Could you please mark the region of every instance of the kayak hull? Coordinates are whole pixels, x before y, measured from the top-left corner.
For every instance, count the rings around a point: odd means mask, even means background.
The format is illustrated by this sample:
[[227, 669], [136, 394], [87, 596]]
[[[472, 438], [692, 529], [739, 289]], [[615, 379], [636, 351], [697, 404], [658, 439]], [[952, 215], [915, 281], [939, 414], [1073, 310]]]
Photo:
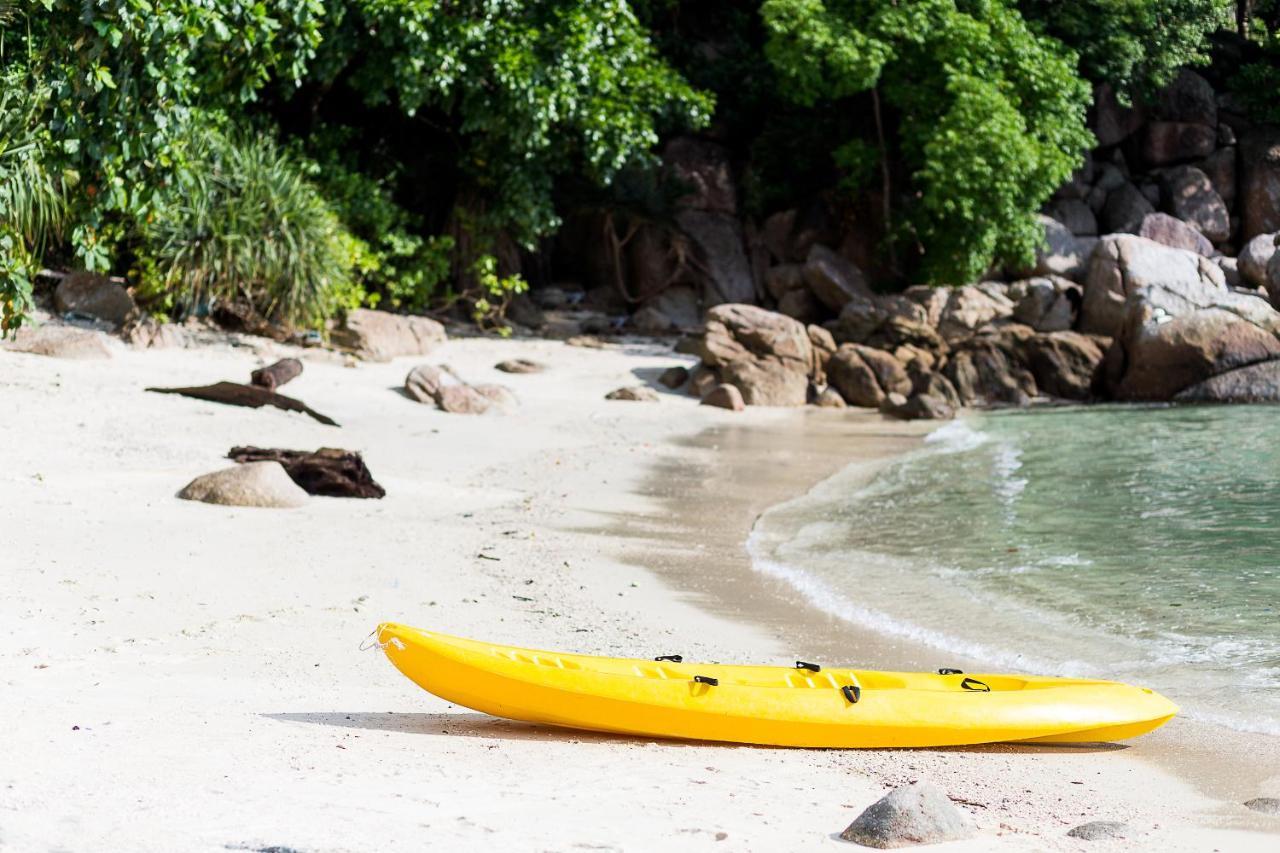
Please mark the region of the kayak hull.
[[388, 623], [378, 626], [378, 640], [391, 662], [412, 681], [440, 698], [487, 714], [530, 723], [627, 735], [799, 747], [937, 747], [1012, 741], [1073, 743], [1134, 737], [1161, 726], [1178, 711], [1174, 704], [1150, 690], [1112, 682], [1000, 675], [899, 673], [824, 668], [817, 672], [779, 667], [713, 665], [572, 655], [489, 644]]

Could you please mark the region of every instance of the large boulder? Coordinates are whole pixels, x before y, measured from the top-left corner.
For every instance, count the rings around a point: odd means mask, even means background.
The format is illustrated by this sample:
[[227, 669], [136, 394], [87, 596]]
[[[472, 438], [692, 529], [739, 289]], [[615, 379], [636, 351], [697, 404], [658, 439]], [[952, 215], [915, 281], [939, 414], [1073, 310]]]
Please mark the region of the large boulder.
[[[892, 417], [903, 420], [947, 420], [955, 418], [955, 409], [945, 398], [927, 393], [917, 393], [904, 400], [897, 394], [891, 395], [880, 408], [883, 413]], [[890, 400], [894, 400], [891, 405], [887, 405]]]
[[99, 274], [88, 272], [73, 272], [62, 279], [54, 291], [55, 306], [60, 315], [69, 313], [97, 319], [115, 326], [123, 325], [136, 308], [134, 301], [124, 287]]
[[1217, 243], [1225, 241], [1230, 237], [1231, 227], [1227, 206], [1214, 187], [1208, 176], [1200, 169], [1192, 166], [1181, 166], [1169, 170], [1163, 175], [1162, 190], [1165, 203], [1175, 217], [1191, 225], [1211, 241]]
[[663, 152], [663, 164], [664, 170], [678, 192], [682, 193], [676, 201], [678, 207], [733, 215], [737, 212], [736, 191], [728, 151], [722, 146], [709, 141], [688, 137], [678, 137], [668, 143]]
[[1210, 258], [1214, 252], [1213, 244], [1205, 235], [1190, 225], [1165, 213], [1152, 213], [1145, 216], [1137, 232], [1138, 236], [1169, 247], [1191, 251]]
[[178, 498], [220, 505], [271, 508], [293, 508], [303, 506], [307, 501], [307, 493], [291, 479], [283, 466], [277, 461], [250, 462], [197, 477], [178, 492]]
[[827, 380], [841, 395], [849, 405], [872, 408], [879, 407], [889, 393], [906, 395], [912, 392], [912, 384], [904, 366], [889, 353], [859, 344], [844, 344], [838, 348], [827, 364]]
[[1077, 281], [1085, 272], [1090, 257], [1098, 238], [1076, 236], [1066, 226], [1047, 216], [1039, 215], [1039, 222], [1045, 229], [1046, 240], [1044, 245], [1038, 250], [1035, 265], [1031, 272], [1036, 275], [1060, 275]]
[[1243, 280], [1250, 285], [1256, 287], [1266, 287], [1268, 283], [1268, 263], [1276, 251], [1275, 232], [1259, 234], [1248, 241], [1238, 255], [1238, 270]]
[[1144, 218], [1155, 211], [1155, 207], [1139, 189], [1126, 180], [1122, 185], [1109, 192], [1102, 214], [1102, 223], [1107, 233], [1138, 233]]
[[1237, 205], [1242, 219], [1241, 239], [1248, 240], [1259, 234], [1280, 231], [1280, 129], [1273, 127], [1259, 127], [1243, 134], [1239, 143], [1239, 156], [1240, 172], [1238, 186], [1239, 200]]
[[1024, 345], [1027, 364], [1041, 393], [1053, 397], [1074, 400], [1087, 400], [1093, 397], [1093, 388], [1109, 342], [1107, 338], [1098, 338], [1070, 331], [1058, 331], [1050, 333], [1034, 335]]
[[1015, 304], [1006, 296], [989, 288], [985, 289], [979, 286], [968, 285], [953, 290], [940, 320], [938, 329], [943, 339], [949, 342], [970, 336], [978, 329], [992, 322], [1011, 317]]
[[1141, 237], [1130, 235], [1109, 235], [1101, 239], [1090, 262], [1089, 271], [1085, 284], [1080, 323], [1081, 331], [1113, 337], [1123, 328], [1129, 296], [1152, 285], [1168, 286], [1174, 289], [1226, 289], [1222, 270], [1209, 259], [1189, 251], [1167, 247]]
[[1182, 69], [1175, 78], [1160, 91], [1157, 106], [1157, 110], [1161, 118], [1171, 121], [1190, 123], [1216, 128], [1218, 121], [1218, 112], [1216, 96], [1212, 87], [1205, 78], [1188, 69]]
[[974, 833], [972, 823], [950, 800], [945, 792], [928, 782], [916, 782], [895, 789], [862, 812], [839, 836], [843, 839], [868, 847], [885, 849], [960, 840], [971, 837]]
[[922, 305], [901, 294], [876, 294], [868, 296], [857, 295], [845, 304], [833, 328], [834, 337], [840, 342], [864, 343], [888, 320], [895, 317], [917, 323], [927, 323], [927, 311]]
[[19, 329], [10, 341], [0, 340], [0, 346], [16, 351], [59, 358], [83, 360], [112, 358], [112, 354], [107, 336], [101, 332], [72, 327], [45, 324], [34, 328], [24, 327]]
[[755, 281], [746, 252], [741, 222], [736, 216], [720, 212], [686, 209], [676, 213], [676, 221], [693, 245], [705, 271], [703, 302], [709, 305], [729, 303], [754, 303], [756, 299]]
[[1233, 145], [1219, 149], [1199, 163], [1199, 167], [1209, 179], [1212, 186], [1229, 209], [1234, 206], [1237, 194], [1237, 150]]
[[814, 349], [806, 326], [795, 319], [751, 305], [727, 304], [714, 307], [708, 311], [701, 338], [695, 339], [692, 350], [706, 366], [714, 370], [720, 382], [737, 386], [747, 405], [802, 406], [807, 402], [808, 388], [815, 369]]
[[1046, 276], [1015, 282], [1010, 286], [1009, 296], [1015, 303], [1012, 314], [1013, 320], [1041, 332], [1063, 331], [1073, 327], [1082, 299], [1082, 289], [1078, 284], [1057, 276]]
[[1094, 89], [1094, 100], [1091, 112], [1091, 124], [1099, 145], [1103, 147], [1110, 147], [1122, 142], [1142, 127], [1143, 119], [1141, 111], [1134, 106], [1122, 104], [1109, 84], [1102, 84]]
[[952, 353], [944, 369], [945, 375], [954, 387], [962, 404], [970, 406], [1010, 405], [1025, 407], [1038, 392], [1034, 377], [1025, 365], [1024, 342], [1035, 334], [1029, 327], [1011, 324], [996, 331], [976, 336], [966, 341]]
[[1189, 161], [1205, 157], [1212, 153], [1216, 147], [1217, 135], [1215, 128], [1201, 124], [1185, 122], [1154, 121], [1145, 124], [1141, 150], [1142, 157], [1148, 166], [1156, 167]]
[[1045, 208], [1045, 214], [1062, 224], [1076, 236], [1096, 236], [1098, 232], [1098, 223], [1095, 213], [1085, 200], [1071, 198], [1052, 200]]
[[1280, 402], [1280, 361], [1271, 360], [1257, 363], [1218, 374], [1182, 390], [1173, 397], [1178, 402], [1223, 403]]
[[442, 324], [428, 317], [392, 314], [388, 312], [366, 309], [355, 309], [347, 313], [343, 327], [333, 333], [334, 341], [353, 350], [362, 357], [374, 361], [388, 361], [395, 357], [427, 354], [448, 340]]
[[861, 270], [854, 264], [834, 251], [820, 244], [815, 244], [809, 251], [804, 268], [804, 276], [809, 288], [819, 301], [833, 311], [839, 312], [851, 300], [858, 296], [871, 297], [871, 291]]

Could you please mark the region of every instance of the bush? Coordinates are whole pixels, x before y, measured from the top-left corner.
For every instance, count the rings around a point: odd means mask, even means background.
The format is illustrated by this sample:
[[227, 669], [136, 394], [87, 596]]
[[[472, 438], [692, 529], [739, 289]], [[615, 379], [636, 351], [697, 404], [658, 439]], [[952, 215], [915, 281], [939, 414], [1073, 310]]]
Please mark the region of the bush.
[[275, 142], [261, 135], [242, 139], [209, 131], [192, 142], [188, 167], [156, 197], [154, 210], [142, 232], [141, 256], [148, 281], [144, 289], [151, 293], [163, 293], [186, 310], [200, 310], [221, 303], [246, 307], [272, 321], [314, 328], [338, 308], [357, 306], [363, 297], [352, 275], [358, 247], [296, 161], [282, 152]]

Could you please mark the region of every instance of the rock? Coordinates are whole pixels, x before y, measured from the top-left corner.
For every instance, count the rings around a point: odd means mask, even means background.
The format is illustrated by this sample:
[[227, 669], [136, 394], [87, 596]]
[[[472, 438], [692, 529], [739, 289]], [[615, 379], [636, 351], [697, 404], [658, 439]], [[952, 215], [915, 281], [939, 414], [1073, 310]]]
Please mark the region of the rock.
[[1061, 331], [1072, 328], [1084, 293], [1079, 285], [1061, 277], [1051, 276], [1035, 278], [1015, 283], [1010, 288], [1010, 297], [1017, 299], [1012, 314], [1014, 320], [1041, 332]]
[[285, 358], [274, 363], [252, 371], [250, 379], [251, 384], [272, 391], [300, 375], [303, 371], [303, 363], [297, 359], [291, 358]]
[[674, 390], [683, 386], [690, 378], [690, 372], [685, 366], [673, 366], [663, 371], [658, 378], [658, 382], [665, 387]]
[[446, 365], [421, 365], [411, 370], [405, 379], [405, 393], [414, 400], [424, 403], [433, 403], [443, 411], [455, 414], [478, 414], [509, 409], [516, 404], [515, 396], [503, 386], [491, 384], [473, 386], [466, 383]]
[[1169, 247], [1193, 252], [1206, 257], [1211, 257], [1215, 250], [1209, 239], [1193, 227], [1167, 214], [1161, 213], [1151, 213], [1144, 218], [1138, 232], [1138, 236]]
[[1209, 179], [1212, 186], [1228, 208], [1232, 208], [1235, 203], [1237, 192], [1237, 152], [1235, 147], [1225, 147], [1217, 150], [1199, 163], [1199, 167]]
[[874, 294], [869, 296], [856, 296], [844, 305], [833, 329], [834, 338], [841, 342], [861, 343], [867, 341], [891, 318], [900, 318], [916, 324], [926, 324], [928, 315], [924, 306], [902, 294]]
[[1096, 238], [1078, 237], [1060, 223], [1048, 217], [1040, 215], [1039, 220], [1046, 230], [1046, 244], [1037, 251], [1036, 263], [1031, 273], [1037, 275], [1061, 275], [1074, 280], [1079, 280], [1085, 273], [1090, 256], [1097, 242]]
[[951, 288], [943, 286], [933, 287], [921, 285], [916, 285], [909, 288], [902, 294], [922, 307], [925, 312], [925, 323], [934, 327], [938, 327], [951, 295]]
[[187, 332], [182, 326], [172, 323], [160, 323], [148, 314], [127, 326], [122, 337], [131, 345], [140, 349], [185, 348], [188, 342]]
[[714, 370], [699, 364], [690, 374], [688, 390], [689, 394], [700, 399], [704, 397], [719, 383]]
[[794, 208], [772, 214], [766, 218], [761, 228], [761, 240], [772, 258], [778, 263], [784, 263], [793, 260], [791, 250], [791, 237], [797, 218], [797, 212]]
[[1171, 121], [1198, 124], [1215, 129], [1215, 139], [1218, 120], [1218, 113], [1216, 95], [1211, 85], [1202, 77], [1184, 67], [1172, 81], [1160, 90], [1157, 106], [1157, 111], [1161, 118]]
[[1110, 341], [1104, 338], [1099, 339], [1071, 331], [1057, 331], [1030, 337], [1025, 344], [1026, 360], [1040, 392], [1052, 397], [1074, 400], [1088, 400], [1092, 398], [1095, 379]]
[[965, 341], [951, 356], [945, 368], [945, 374], [954, 386], [961, 402], [965, 405], [1002, 405], [1025, 406], [1038, 393], [1033, 375], [1023, 364], [1023, 342], [1034, 335], [1034, 331], [1024, 326], [1010, 326], [1001, 330], [999, 334], [984, 334]]
[[1182, 166], [1167, 171], [1163, 176], [1162, 189], [1164, 201], [1175, 217], [1191, 225], [1211, 241], [1217, 243], [1223, 242], [1229, 239], [1231, 231], [1229, 215], [1226, 204], [1216, 191], [1208, 177], [1202, 170], [1192, 166]]
[[[925, 393], [917, 393], [908, 398], [903, 398], [899, 395], [890, 395], [881, 407], [883, 413], [902, 420], [949, 420], [955, 418], [955, 410], [944, 398]], [[890, 402], [895, 398], [902, 402]]]
[[800, 406], [805, 404], [814, 366], [813, 347], [804, 324], [780, 314], [750, 305], [731, 304], [718, 306], [708, 311], [703, 334], [696, 351], [704, 363], [715, 370], [720, 382], [735, 385], [748, 405]]
[[1239, 272], [1238, 259], [1229, 257], [1224, 255], [1218, 255], [1212, 258], [1222, 271], [1225, 284], [1229, 287], [1235, 288], [1245, 286]]
[[73, 314], [100, 320], [115, 326], [123, 325], [136, 309], [135, 303], [125, 288], [101, 275], [89, 272], [74, 272], [65, 276], [56, 287], [54, 294], [54, 305], [60, 314]]
[[955, 807], [944, 792], [929, 782], [916, 782], [895, 789], [862, 812], [840, 835], [841, 839], [870, 847], [884, 849], [965, 839], [975, 834], [970, 820]]
[[697, 289], [691, 285], [676, 284], [664, 287], [658, 294], [647, 300], [646, 307], [651, 307], [659, 311], [669, 319], [677, 329], [694, 329], [701, 323], [703, 312]]
[[443, 386], [436, 396], [434, 401], [440, 410], [453, 414], [480, 415], [489, 411], [494, 403], [491, 399], [476, 388], [465, 384]]
[[1095, 87], [1093, 104], [1091, 112], [1092, 120], [1091, 124], [1100, 147], [1111, 147], [1125, 140], [1142, 126], [1143, 117], [1140, 111], [1132, 106], [1125, 106], [1120, 103], [1112, 87], [1108, 83]]
[[861, 344], [844, 344], [839, 347], [827, 364], [827, 380], [850, 405], [871, 408], [877, 408], [889, 393], [909, 394], [912, 389], [911, 382], [903, 365], [888, 353]]
[[1094, 212], [1085, 201], [1078, 199], [1058, 199], [1051, 202], [1045, 209], [1045, 214], [1062, 224], [1076, 236], [1096, 236], [1098, 232], [1098, 223]]
[[336, 421], [314, 410], [299, 400], [257, 386], [228, 382], [220, 382], [205, 386], [170, 388], [148, 387], [147, 391], [156, 393], [175, 394], [201, 400], [257, 409], [267, 406], [278, 408], [282, 410], [302, 413], [325, 425], [338, 426]]
[[1164, 166], [1205, 157], [1213, 152], [1216, 147], [1217, 134], [1214, 128], [1200, 124], [1180, 122], [1155, 121], [1145, 124], [1141, 151], [1143, 160], [1151, 167]]
[[1240, 252], [1238, 258], [1238, 269], [1243, 280], [1256, 287], [1266, 287], [1268, 282], [1268, 263], [1276, 250], [1275, 240], [1276, 234], [1272, 233], [1259, 234], [1248, 241]]
[[280, 463], [272, 461], [247, 463], [196, 477], [176, 495], [183, 499], [228, 506], [291, 508], [303, 506], [307, 501], [307, 493], [292, 480]]
[[1127, 838], [1132, 830], [1126, 823], [1114, 821], [1093, 821], [1075, 826], [1066, 833], [1070, 837], [1090, 841]]
[[828, 313], [812, 292], [806, 288], [787, 292], [777, 301], [777, 308], [778, 312], [804, 323], [809, 323], [819, 320]]
[[1178, 402], [1201, 403], [1251, 403], [1280, 401], [1280, 361], [1270, 360], [1227, 371], [1185, 388], [1174, 395], [1173, 399]]
[[421, 403], [435, 403], [444, 387], [465, 384], [447, 365], [421, 365], [409, 371], [405, 381], [405, 391], [413, 399]]
[[871, 292], [862, 272], [857, 266], [825, 246], [816, 243], [809, 251], [803, 271], [805, 280], [814, 296], [830, 310], [838, 312], [855, 296], [870, 296]]
[[1265, 814], [1274, 815], [1280, 815], [1280, 798], [1268, 797], [1258, 797], [1247, 801], [1243, 805], [1247, 808], [1253, 811]]
[[233, 447], [227, 456], [239, 463], [277, 462], [282, 465], [289, 477], [308, 494], [333, 497], [371, 499], [379, 499], [385, 496], [385, 489], [376, 483], [359, 453], [335, 448], [322, 448], [314, 452], [250, 447]]
[[1094, 188], [1108, 194], [1118, 189], [1128, 183], [1127, 171], [1115, 163], [1105, 162], [1098, 165], [1095, 171]]
[[343, 328], [333, 331], [334, 341], [353, 350], [362, 357], [374, 361], [386, 361], [399, 356], [426, 355], [448, 339], [443, 325], [428, 317], [392, 314], [387, 312], [367, 309], [355, 309], [347, 313]]
[[833, 408], [842, 409], [847, 407], [847, 404], [842, 396], [833, 388], [829, 386], [824, 388], [816, 394], [813, 402], [815, 406], [822, 408]]
[[485, 383], [472, 385], [472, 389], [489, 401], [491, 405], [491, 410], [507, 412], [515, 408], [518, 404], [517, 398], [509, 388], [498, 384]]
[[1242, 218], [1241, 240], [1248, 240], [1260, 234], [1280, 231], [1280, 129], [1272, 127], [1259, 127], [1248, 131], [1241, 137], [1239, 147], [1238, 209]]
[[694, 210], [681, 210], [676, 215], [676, 221], [695, 247], [706, 273], [704, 303], [714, 305], [728, 303], [750, 304], [756, 301], [755, 282], [745, 250], [741, 222], [734, 216], [723, 213]]
[[112, 358], [107, 336], [100, 332], [66, 326], [45, 324], [34, 328], [30, 327], [19, 328], [11, 341], [0, 341], [0, 346], [14, 351], [59, 358], [82, 360]]
[[605, 399], [612, 400], [646, 402], [659, 402], [659, 395], [652, 389], [646, 385], [621, 387], [605, 395]]
[[798, 264], [780, 264], [767, 270], [765, 277], [766, 288], [775, 300], [781, 300], [785, 295], [794, 291], [805, 290], [806, 286], [803, 266]]
[[1221, 270], [1209, 259], [1188, 251], [1171, 248], [1133, 235], [1109, 235], [1102, 238], [1090, 264], [1081, 311], [1080, 328], [1085, 332], [1114, 337], [1122, 330], [1129, 295], [1151, 285], [1168, 283], [1175, 288], [1226, 288]]
[[742, 395], [736, 386], [726, 384], [720, 384], [712, 388], [701, 400], [701, 405], [718, 407], [735, 411], [742, 411], [746, 405]]
[[675, 331], [675, 323], [665, 314], [651, 305], [638, 310], [630, 319], [631, 324], [636, 331], [647, 334], [663, 334]]
[[805, 328], [809, 336], [813, 352], [813, 367], [810, 378], [812, 385], [823, 386], [827, 385], [826, 374], [826, 368], [831, 356], [836, 352], [837, 345], [831, 333], [825, 328], [815, 325], [810, 325]]
[[952, 291], [939, 325], [939, 331], [943, 339], [949, 342], [970, 336], [978, 329], [992, 322], [1012, 316], [1014, 306], [1012, 301], [1005, 296], [992, 294], [976, 286], [963, 286]]
[[526, 294], [521, 293], [513, 295], [507, 305], [504, 317], [510, 322], [526, 328], [535, 330], [543, 328], [547, 322], [546, 316], [540, 307]]
[[520, 358], [501, 361], [495, 365], [495, 369], [505, 373], [514, 374], [531, 374], [545, 372], [546, 366], [538, 362], [532, 360]]
[[606, 343], [594, 334], [573, 335], [565, 340], [565, 345], [590, 349], [603, 349], [607, 346]]
[[664, 170], [677, 190], [683, 193], [674, 201], [678, 207], [731, 215], [736, 213], [736, 192], [728, 150], [722, 146], [706, 140], [689, 137], [678, 137], [668, 142], [662, 154]]
[[913, 370], [909, 365], [908, 372], [912, 379], [913, 396], [918, 395], [927, 395], [942, 401], [954, 410], [960, 408], [963, 404], [957, 391], [951, 381], [941, 374], [928, 370]]
[[569, 302], [569, 295], [564, 288], [553, 286], [535, 289], [530, 292], [530, 297], [538, 307], [544, 310], [557, 310], [565, 308]]

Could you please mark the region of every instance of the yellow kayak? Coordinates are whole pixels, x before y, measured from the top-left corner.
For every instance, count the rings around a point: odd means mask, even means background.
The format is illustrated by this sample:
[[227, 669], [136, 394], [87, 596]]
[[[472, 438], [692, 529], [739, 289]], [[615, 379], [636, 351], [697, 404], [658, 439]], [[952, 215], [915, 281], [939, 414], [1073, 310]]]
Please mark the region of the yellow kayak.
[[610, 658], [531, 650], [464, 639], [385, 622], [377, 630], [378, 641], [394, 665], [416, 684], [447, 701], [499, 717], [533, 723], [629, 735], [801, 747], [929, 747], [1013, 741], [1064, 743], [1120, 740], [1152, 731], [1176, 715], [1177, 706], [1152, 690], [1113, 682], [1050, 677], [972, 674], [945, 669], [938, 674], [850, 670], [797, 661], [796, 668], [685, 663], [677, 654], [652, 660]]

